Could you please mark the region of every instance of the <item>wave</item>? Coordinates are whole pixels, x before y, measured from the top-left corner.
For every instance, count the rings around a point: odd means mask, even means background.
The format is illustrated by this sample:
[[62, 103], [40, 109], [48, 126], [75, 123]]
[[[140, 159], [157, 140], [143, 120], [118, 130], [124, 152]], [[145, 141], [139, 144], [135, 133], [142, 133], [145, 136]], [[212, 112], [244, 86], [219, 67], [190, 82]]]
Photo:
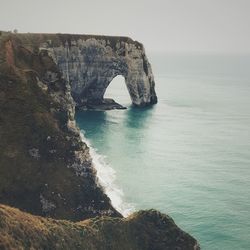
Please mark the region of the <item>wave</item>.
[[97, 174], [96, 173], [98, 183], [102, 186], [106, 195], [110, 198], [112, 206], [125, 217], [126, 217], [135, 211], [135, 209], [133, 205], [125, 202], [123, 199], [124, 194], [122, 190], [115, 184], [116, 174], [115, 170], [106, 162], [105, 157], [105, 156], [98, 154], [96, 149], [92, 146], [90, 141], [84, 136], [85, 132], [84, 130], [81, 130], [81, 134], [82, 140], [86, 143], [89, 148], [89, 151], [92, 158], [93, 165], [95, 169]]

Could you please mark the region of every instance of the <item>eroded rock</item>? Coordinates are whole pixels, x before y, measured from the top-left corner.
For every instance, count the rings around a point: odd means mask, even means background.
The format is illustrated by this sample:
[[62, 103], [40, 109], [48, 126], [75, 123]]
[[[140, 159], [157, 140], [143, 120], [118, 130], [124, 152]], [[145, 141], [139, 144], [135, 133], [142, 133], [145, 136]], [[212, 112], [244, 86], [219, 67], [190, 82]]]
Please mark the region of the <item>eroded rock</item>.
[[85, 109], [104, 109], [123, 108], [118, 105], [105, 105], [103, 98], [105, 92], [112, 79], [118, 75], [124, 76], [128, 91], [130, 95], [133, 104], [137, 106], [144, 106], [157, 103], [157, 99], [154, 87], [155, 83], [151, 67], [146, 56], [144, 48], [142, 44], [129, 38], [123, 37], [118, 38], [112, 37], [100, 37], [96, 36], [90, 37], [72, 37], [67, 40], [61, 35], [62, 43], [57, 47], [53, 45], [50, 41], [44, 43], [40, 49], [41, 52], [46, 51], [55, 61], [63, 75], [65, 80], [70, 83], [72, 95], [78, 107]]

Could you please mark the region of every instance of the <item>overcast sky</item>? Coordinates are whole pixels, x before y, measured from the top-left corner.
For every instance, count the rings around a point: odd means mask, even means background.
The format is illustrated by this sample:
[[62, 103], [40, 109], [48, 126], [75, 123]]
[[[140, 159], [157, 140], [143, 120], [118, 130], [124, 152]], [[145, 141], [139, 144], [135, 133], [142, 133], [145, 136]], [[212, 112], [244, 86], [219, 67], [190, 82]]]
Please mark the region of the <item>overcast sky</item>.
[[250, 53], [250, 0], [122, 0], [49, 0], [0, 0], [0, 30], [9, 30], [18, 29], [19, 32], [79, 33], [117, 35], [129, 36], [144, 43], [146, 49], [151, 51], [194, 52]]

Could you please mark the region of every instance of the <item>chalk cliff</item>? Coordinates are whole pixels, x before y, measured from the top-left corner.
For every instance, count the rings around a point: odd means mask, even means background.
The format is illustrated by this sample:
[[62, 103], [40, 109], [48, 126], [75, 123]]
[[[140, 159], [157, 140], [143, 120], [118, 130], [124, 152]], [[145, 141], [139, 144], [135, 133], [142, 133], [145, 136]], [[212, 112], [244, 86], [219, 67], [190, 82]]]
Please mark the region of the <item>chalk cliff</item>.
[[[144, 106], [157, 103], [157, 97], [155, 91], [155, 84], [151, 66], [146, 56], [144, 48], [142, 44], [127, 37], [96, 36], [82, 35], [75, 35], [59, 34], [55, 35], [45, 34], [32, 34], [24, 36], [18, 35], [19, 39], [22, 41], [22, 45], [29, 49], [33, 53], [37, 53], [50, 56], [62, 74], [62, 78], [68, 82], [70, 86], [71, 92], [77, 107], [85, 109], [94, 105], [102, 105], [106, 103], [103, 97], [107, 87], [114, 77], [121, 74], [125, 79], [126, 85], [131, 98], [132, 103], [137, 106]], [[46, 77], [47, 82], [52, 81], [55, 76], [48, 71]], [[109, 109], [108, 102], [106, 108]]]
[[[88, 147], [81, 139], [79, 130], [74, 121], [75, 107], [86, 108], [106, 104], [103, 95], [110, 81], [118, 74], [123, 74], [133, 103], [138, 106], [153, 104], [157, 102], [151, 68], [148, 62], [142, 45], [128, 38], [120, 37], [107, 37], [80, 35], [42, 34], [13, 34], [5, 32], [0, 32], [0, 203], [15, 207], [35, 215], [77, 221], [98, 216], [109, 216], [95, 224], [95, 218], [90, 223], [95, 227], [86, 236], [79, 227], [68, 222], [49, 221], [16, 211], [11, 208], [2, 207], [0, 224], [2, 240], [7, 240], [9, 237], [17, 243], [0, 242], [3, 249], [13, 248], [13, 244], [23, 247], [35, 244], [29, 236], [29, 228], [21, 218], [27, 218], [37, 231], [39, 236], [44, 232], [47, 236], [43, 235], [44, 242], [40, 241], [38, 248], [43, 248], [43, 243], [48, 245], [48, 249], [60, 249], [60, 244], [49, 247], [51, 243], [58, 240], [57, 236], [61, 239], [61, 230], [68, 230], [71, 226], [77, 230], [68, 234], [75, 238], [69, 245], [79, 241], [79, 246], [85, 246], [85, 240], [90, 241], [89, 249], [117, 249], [117, 241], [121, 247], [124, 242], [128, 249], [173, 249], [168, 240], [171, 232], [172, 242], [178, 242], [179, 249], [198, 249], [197, 241], [187, 234], [183, 235], [187, 243], [181, 241], [183, 233], [178, 227], [171, 231], [172, 224], [167, 223], [164, 216], [156, 212], [150, 213], [138, 213], [133, 216], [138, 223], [132, 224], [131, 219], [125, 220], [114, 208], [98, 182]], [[59, 224], [64, 226], [54, 233], [49, 228]], [[21, 237], [13, 226], [15, 222], [21, 227]], [[94, 230], [101, 231], [104, 225], [106, 229], [95, 239]], [[41, 230], [36, 226], [42, 221], [47, 231]], [[92, 246], [96, 240], [104, 243], [97, 246]], [[135, 242], [130, 242], [126, 235], [133, 238]], [[10, 225], [2, 224], [10, 220]], [[79, 233], [85, 237], [78, 239]], [[13, 233], [17, 235], [13, 239]], [[116, 229], [120, 230], [118, 235]]]
[[148, 61], [142, 44], [129, 38], [125, 37], [83, 36], [77, 36], [59, 35], [61, 42], [60, 44], [55, 44], [49, 39], [40, 46], [40, 51], [46, 51], [52, 57], [62, 73], [64, 78], [70, 83], [72, 96], [76, 102], [77, 106], [84, 107], [89, 104], [102, 104], [105, 91], [112, 79], [118, 75], [124, 76], [126, 84], [128, 90], [133, 104], [137, 106], [143, 106], [157, 103], [157, 99], [154, 87], [154, 79], [150, 65]]

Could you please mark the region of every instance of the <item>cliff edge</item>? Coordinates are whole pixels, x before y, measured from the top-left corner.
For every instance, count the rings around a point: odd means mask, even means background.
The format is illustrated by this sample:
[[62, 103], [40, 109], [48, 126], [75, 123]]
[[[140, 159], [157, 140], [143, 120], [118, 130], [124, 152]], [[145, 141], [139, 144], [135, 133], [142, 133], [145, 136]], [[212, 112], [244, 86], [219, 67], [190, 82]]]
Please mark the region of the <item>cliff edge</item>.
[[122, 218], [98, 217], [75, 223], [68, 221], [49, 219], [31, 215], [20, 211], [20, 210], [0, 205], [0, 249], [69, 249], [107, 250], [165, 250], [167, 249], [172, 250], [176, 249], [189, 250], [198, 250], [199, 247], [195, 239], [177, 227], [171, 218], [154, 210], [136, 212], [127, 218], [121, 219]]

